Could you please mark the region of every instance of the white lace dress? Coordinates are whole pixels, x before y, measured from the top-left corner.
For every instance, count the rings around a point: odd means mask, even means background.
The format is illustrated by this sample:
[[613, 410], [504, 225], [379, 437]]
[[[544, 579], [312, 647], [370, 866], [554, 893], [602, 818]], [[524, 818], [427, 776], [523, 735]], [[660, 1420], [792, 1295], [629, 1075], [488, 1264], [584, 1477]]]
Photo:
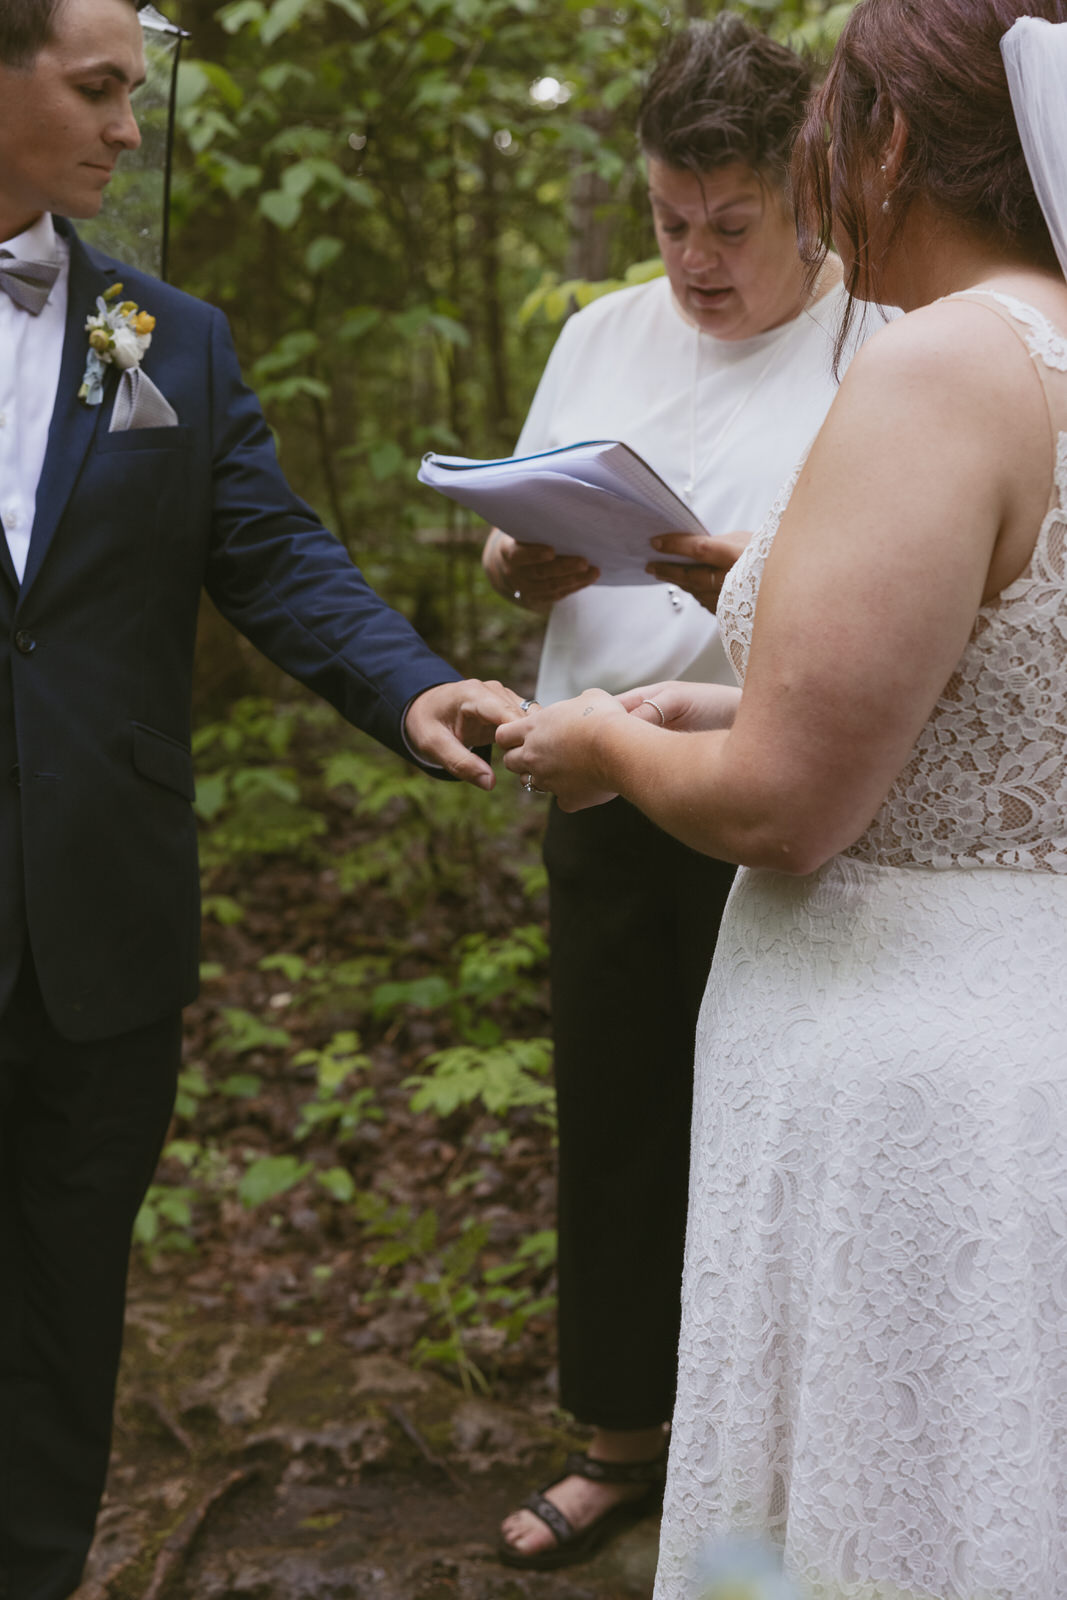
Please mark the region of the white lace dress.
[[[679, 1375], [656, 1600], [699, 1600], [698, 1551], [726, 1533], [766, 1533], [784, 1547], [786, 1570], [818, 1600], [1067, 1600], [1067, 433], [1058, 432], [1056, 490], [1027, 571], [979, 614], [967, 649], [873, 825], [853, 847], [807, 878], [743, 869], [724, 921], [698, 1032], [692, 1175]], [[731, 656], [742, 680], [760, 576], [781, 508], [735, 566], [718, 611]], [[1067, 343], [1033, 310], [995, 297], [1034, 355], [1057, 429], [1067, 424]]]

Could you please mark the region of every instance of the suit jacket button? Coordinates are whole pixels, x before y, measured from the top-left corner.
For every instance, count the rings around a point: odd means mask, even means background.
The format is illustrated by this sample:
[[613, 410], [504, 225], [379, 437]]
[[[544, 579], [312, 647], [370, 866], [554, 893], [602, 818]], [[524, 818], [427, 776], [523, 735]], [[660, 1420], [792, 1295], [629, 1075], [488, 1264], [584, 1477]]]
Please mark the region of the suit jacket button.
[[18, 651], [24, 655], [30, 655], [36, 648], [36, 641], [30, 633], [25, 630], [18, 630], [15, 635], [15, 644]]

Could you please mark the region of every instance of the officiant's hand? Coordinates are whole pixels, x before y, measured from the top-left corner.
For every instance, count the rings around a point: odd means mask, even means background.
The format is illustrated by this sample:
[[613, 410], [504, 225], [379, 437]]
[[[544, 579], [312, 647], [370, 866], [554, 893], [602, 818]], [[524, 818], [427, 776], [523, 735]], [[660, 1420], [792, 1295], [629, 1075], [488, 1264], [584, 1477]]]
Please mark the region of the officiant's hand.
[[674, 585], [691, 594], [705, 608], [714, 614], [725, 577], [750, 540], [751, 533], [740, 532], [718, 537], [680, 533], [657, 536], [650, 541], [656, 550], [685, 558], [691, 566], [672, 562], [649, 562], [645, 570], [657, 579]]
[[490, 766], [469, 746], [491, 746], [499, 724], [520, 715], [520, 696], [496, 681], [464, 680], [434, 686], [416, 697], [407, 708], [403, 726], [404, 736], [412, 751], [426, 762], [444, 768], [455, 777], [487, 791], [494, 786], [495, 776]]
[[546, 613], [553, 604], [596, 581], [601, 573], [582, 557], [556, 554], [551, 545], [522, 543], [496, 528], [490, 533], [483, 550], [483, 566], [494, 589], [505, 598], [536, 612]]
[[596, 734], [606, 718], [627, 720], [627, 713], [618, 698], [598, 689], [589, 689], [579, 697], [542, 708], [536, 706], [497, 730], [497, 740], [504, 753], [504, 766], [518, 774], [527, 790], [555, 795], [562, 811], [572, 812], [598, 805], [615, 798], [615, 791], [605, 787], [596, 766]]

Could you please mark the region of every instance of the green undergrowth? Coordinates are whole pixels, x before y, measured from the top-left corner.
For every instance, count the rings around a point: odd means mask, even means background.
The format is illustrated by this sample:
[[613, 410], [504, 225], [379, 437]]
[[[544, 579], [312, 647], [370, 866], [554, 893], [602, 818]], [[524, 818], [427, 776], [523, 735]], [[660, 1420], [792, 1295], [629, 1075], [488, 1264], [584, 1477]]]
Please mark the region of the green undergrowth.
[[[552, 1312], [555, 1238], [550, 1221], [512, 1193], [509, 1162], [521, 1173], [550, 1166], [556, 1114], [545, 1006], [546, 947], [535, 815], [507, 778], [490, 799], [459, 785], [430, 782], [311, 704], [283, 707], [246, 699], [196, 736], [205, 915], [204, 996], [193, 1014], [171, 1137], [136, 1224], [136, 1244], [150, 1271], [174, 1271], [209, 1260], [220, 1283], [229, 1281], [219, 1256], [262, 1236], [264, 1253], [290, 1251], [311, 1342], [344, 1335], [348, 1323], [330, 1293], [343, 1256], [346, 1293], [364, 1321], [398, 1307], [412, 1332], [407, 1357], [436, 1365], [470, 1389], [487, 1390], [501, 1355]], [[292, 944], [270, 948], [280, 928]]]

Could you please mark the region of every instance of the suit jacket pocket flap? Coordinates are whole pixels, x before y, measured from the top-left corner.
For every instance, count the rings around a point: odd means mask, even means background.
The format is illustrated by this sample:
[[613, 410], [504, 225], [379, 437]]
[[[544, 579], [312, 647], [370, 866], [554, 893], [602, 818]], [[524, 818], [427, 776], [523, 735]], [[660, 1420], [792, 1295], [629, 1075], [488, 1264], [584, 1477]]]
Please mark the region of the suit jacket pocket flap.
[[173, 451], [188, 451], [192, 445], [192, 428], [187, 425], [178, 425], [122, 430], [115, 432], [101, 431], [97, 436], [95, 447], [98, 453], [156, 450]]
[[192, 758], [188, 750], [177, 741], [142, 724], [133, 723], [133, 765], [141, 775], [177, 793], [189, 801], [195, 798], [195, 785]]

